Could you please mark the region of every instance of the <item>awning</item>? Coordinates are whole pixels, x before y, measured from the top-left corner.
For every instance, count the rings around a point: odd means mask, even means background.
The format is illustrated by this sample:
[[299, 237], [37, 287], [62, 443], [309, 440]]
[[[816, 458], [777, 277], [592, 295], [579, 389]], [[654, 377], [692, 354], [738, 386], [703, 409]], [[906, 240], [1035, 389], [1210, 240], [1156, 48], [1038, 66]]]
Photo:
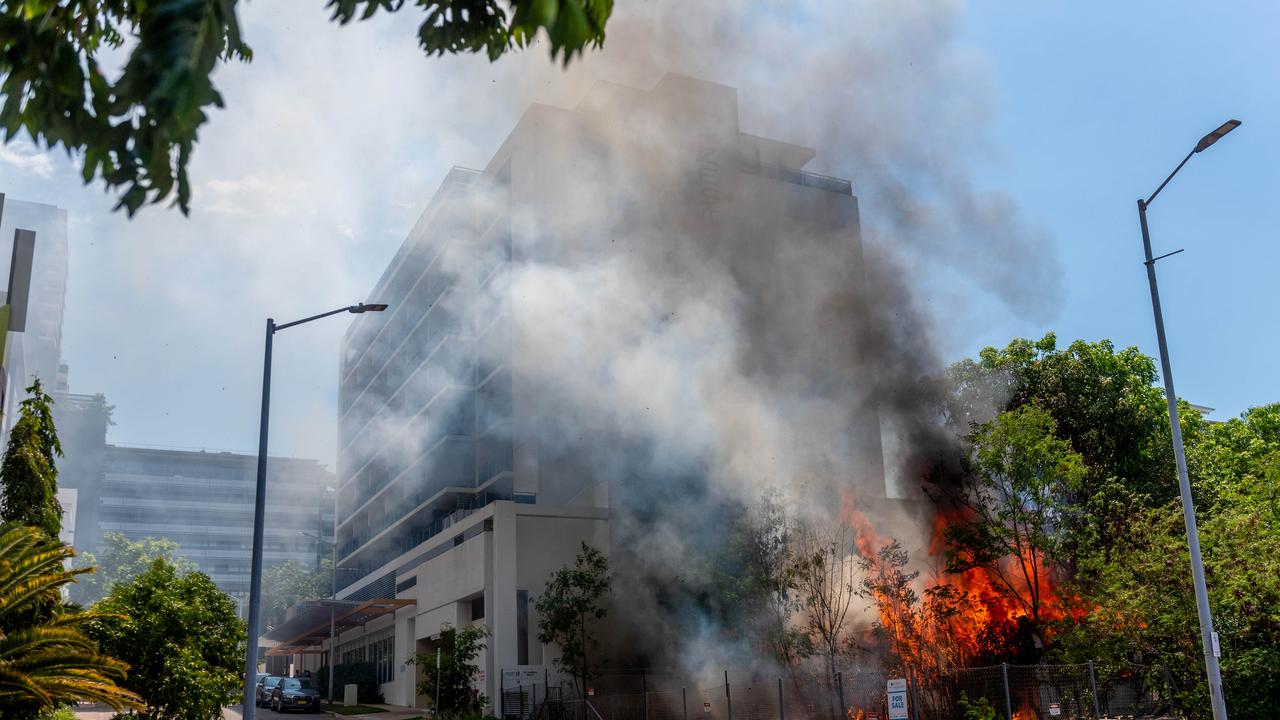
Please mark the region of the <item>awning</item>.
[[322, 645], [330, 636], [331, 611], [335, 632], [339, 634], [364, 625], [377, 617], [394, 612], [399, 608], [415, 604], [411, 599], [376, 598], [371, 600], [355, 602], [340, 600], [313, 601], [298, 606], [292, 618], [269, 630], [260, 637], [260, 645], [269, 647], [265, 656], [285, 656], [293, 654], [316, 653], [322, 652]]

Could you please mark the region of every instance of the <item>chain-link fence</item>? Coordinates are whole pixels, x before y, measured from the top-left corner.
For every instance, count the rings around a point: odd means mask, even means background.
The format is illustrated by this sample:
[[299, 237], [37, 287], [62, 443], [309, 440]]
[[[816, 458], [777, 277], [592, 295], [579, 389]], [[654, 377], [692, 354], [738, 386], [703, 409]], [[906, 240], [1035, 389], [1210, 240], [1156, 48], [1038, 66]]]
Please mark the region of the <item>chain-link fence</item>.
[[[589, 696], [584, 698], [571, 686], [503, 688], [500, 717], [513, 720], [890, 720], [885, 674], [866, 668], [851, 668], [828, 678], [796, 673], [783, 677], [729, 672], [692, 678], [660, 673], [615, 673], [593, 680]], [[1177, 718], [1168, 709], [1166, 688], [1158, 683], [1162, 674], [1149, 668], [1105, 669], [1089, 663], [1074, 665], [1000, 665], [959, 670], [948, 674], [920, 677], [913, 672], [905, 673], [907, 720], [958, 720], [965, 717], [964, 705], [986, 705], [1001, 720], [1095, 720], [1113, 718]]]

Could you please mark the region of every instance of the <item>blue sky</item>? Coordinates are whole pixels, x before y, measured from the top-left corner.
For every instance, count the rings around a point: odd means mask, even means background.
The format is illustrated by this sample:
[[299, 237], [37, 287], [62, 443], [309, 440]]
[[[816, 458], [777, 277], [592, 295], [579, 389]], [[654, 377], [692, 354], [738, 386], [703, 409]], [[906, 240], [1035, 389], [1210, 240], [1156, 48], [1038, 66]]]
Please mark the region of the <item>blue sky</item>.
[[978, 172], [985, 183], [1015, 193], [1026, 213], [1051, 228], [1068, 285], [1065, 302], [1055, 320], [1041, 327], [1010, 320], [983, 334], [978, 343], [999, 344], [1012, 335], [1032, 335], [1051, 328], [1063, 339], [1111, 339], [1118, 345], [1136, 345], [1152, 356], [1157, 350], [1135, 201], [1153, 191], [1202, 135], [1232, 116], [1244, 124], [1212, 149], [1194, 157], [1148, 210], [1155, 254], [1183, 248], [1187, 251], [1157, 264], [1177, 390], [1187, 400], [1216, 408], [1215, 417], [1229, 417], [1253, 405], [1280, 401], [1280, 382], [1274, 372], [1280, 339], [1275, 330], [1274, 289], [1280, 258], [1276, 229], [1280, 224], [1280, 92], [1280, 54], [1274, 49], [1280, 6], [1269, 2], [1179, 3], [978, 3], [967, 5], [961, 38], [985, 54], [993, 73], [996, 96], [994, 135], [999, 157]]
[[[257, 56], [252, 64], [226, 67], [216, 77], [228, 103], [203, 132], [192, 172], [198, 190], [192, 217], [155, 207], [128, 221], [97, 186], [82, 187], [73, 162], [19, 143], [0, 149], [0, 189], [12, 197], [60, 205], [71, 210], [71, 274], [63, 348], [75, 392], [104, 392], [118, 409], [109, 437], [117, 442], [253, 451], [256, 445], [263, 319], [270, 313], [280, 322], [363, 299], [451, 164], [482, 166], [531, 99], [570, 105], [580, 86], [556, 80], [536, 50], [492, 66], [477, 58], [423, 59], [406, 26], [385, 19], [337, 29], [320, 9], [242, 2], [242, 19]], [[1272, 49], [1280, 8], [1272, 3], [1033, 3], [908, 0], [895, 4], [855, 3], [852, 42], [878, 43], [878, 24], [900, 8], [913, 37], [942, 37], [963, 78], [951, 92], [980, 98], [964, 167], [980, 187], [1012, 195], [1024, 221], [1049, 238], [1042, 252], [1062, 269], [1063, 301], [1045, 313], [1020, 314], [989, 300], [953, 305], [964, 285], [925, 285], [922, 300], [935, 316], [943, 357], [953, 361], [987, 345], [1054, 330], [1062, 340], [1107, 338], [1155, 354], [1155, 340], [1135, 208], [1203, 134], [1231, 116], [1245, 124], [1190, 164], [1150, 209], [1156, 253], [1187, 248], [1158, 266], [1179, 394], [1229, 417], [1254, 404], [1280, 401], [1280, 383], [1272, 369], [1280, 348], [1270, 285], [1277, 277], [1280, 173], [1280, 55]], [[333, 460], [338, 340], [347, 325], [345, 317], [291, 330], [277, 338], [272, 447], [281, 453]], [[786, 69], [787, 53], [762, 41], [756, 62]], [[773, 99], [742, 85], [744, 118]], [[808, 0], [803, 5], [843, 11], [847, 3]], [[840, 32], [814, 21], [811, 32]]]

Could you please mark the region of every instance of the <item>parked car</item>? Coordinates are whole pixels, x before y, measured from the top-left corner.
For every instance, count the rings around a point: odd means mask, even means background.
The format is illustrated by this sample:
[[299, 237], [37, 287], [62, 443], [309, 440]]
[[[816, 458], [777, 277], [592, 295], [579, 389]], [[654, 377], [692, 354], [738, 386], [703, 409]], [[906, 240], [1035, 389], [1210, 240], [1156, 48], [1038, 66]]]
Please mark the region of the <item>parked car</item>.
[[272, 691], [284, 678], [279, 676], [266, 675], [260, 677], [255, 692], [255, 704], [259, 707], [266, 707], [270, 702]]
[[271, 693], [270, 708], [281, 713], [294, 709], [318, 711], [320, 707], [320, 697], [318, 688], [312, 683], [311, 678], [283, 678], [275, 686]]

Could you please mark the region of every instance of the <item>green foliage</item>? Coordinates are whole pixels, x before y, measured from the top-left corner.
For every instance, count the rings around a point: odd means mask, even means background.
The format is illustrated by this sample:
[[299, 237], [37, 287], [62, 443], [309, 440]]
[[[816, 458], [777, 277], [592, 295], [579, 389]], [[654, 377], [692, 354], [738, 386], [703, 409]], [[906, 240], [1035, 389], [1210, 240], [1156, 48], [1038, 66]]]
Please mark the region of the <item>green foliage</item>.
[[716, 548], [707, 561], [706, 587], [695, 588], [706, 611], [728, 635], [725, 640], [735, 640], [743, 645], [744, 661], [763, 655], [778, 659], [780, 667], [793, 668], [814, 652], [811, 639], [793, 619], [801, 607], [797, 596], [796, 571], [791, 544], [792, 529], [781, 505], [771, 498], [765, 498], [754, 507], [739, 504], [729, 508], [723, 546]]
[[597, 642], [591, 621], [603, 619], [608, 614], [603, 600], [610, 589], [610, 581], [608, 560], [600, 551], [583, 542], [573, 567], [566, 566], [553, 573], [543, 592], [534, 602], [539, 615], [538, 638], [543, 643], [555, 644], [561, 652], [556, 662], [557, 667], [573, 676], [580, 692], [585, 694], [586, 684], [592, 676], [592, 666], [588, 650], [596, 646]]
[[[1233, 718], [1272, 718], [1274, 698], [1280, 696], [1280, 509], [1275, 444], [1280, 437], [1275, 421], [1280, 404], [1248, 410], [1239, 420], [1210, 424], [1193, 417], [1187, 437], [1187, 451], [1199, 491], [1199, 533], [1211, 606], [1222, 647], [1221, 666], [1226, 700]], [[1079, 622], [1067, 623], [1058, 643], [1058, 658], [1064, 661], [1092, 658], [1113, 666], [1148, 666], [1148, 684], [1189, 718], [1207, 718], [1208, 702], [1186, 536], [1180, 502], [1172, 500], [1162, 506], [1135, 511], [1111, 554], [1094, 553], [1081, 564], [1093, 578], [1087, 600], [1095, 609]]]
[[163, 559], [172, 565], [179, 574], [197, 570], [196, 564], [180, 554], [178, 543], [168, 539], [148, 537], [135, 541], [118, 532], [108, 532], [103, 537], [103, 550], [100, 558], [86, 552], [74, 562], [79, 567], [96, 567], [96, 572], [81, 578], [71, 589], [71, 597], [76, 602], [87, 606], [108, 595], [116, 584], [130, 581], [146, 572], [155, 559]]
[[[29, 0], [0, 3], [0, 120], [6, 143], [24, 129], [37, 143], [78, 152], [86, 184], [99, 177], [109, 189], [123, 190], [118, 205], [132, 214], [144, 204], [172, 198], [185, 214], [192, 192], [186, 169], [199, 131], [211, 108], [223, 108], [223, 99], [211, 80], [216, 67], [233, 59], [250, 60], [253, 52], [240, 36], [235, 0], [151, 0], [143, 3], [118, 0]], [[426, 54], [484, 51], [494, 60], [512, 47], [529, 45], [542, 29], [548, 37], [552, 59], [562, 54], [565, 63], [589, 45], [600, 46], [614, 0], [482, 0], [416, 0], [412, 4], [426, 14], [417, 34]], [[402, 0], [329, 0], [333, 18], [342, 23], [368, 18], [380, 10], [394, 13], [407, 4]], [[103, 56], [128, 47], [128, 59], [119, 73], [99, 66]]]
[[301, 601], [327, 597], [331, 590], [330, 561], [326, 559], [318, 571], [311, 566], [291, 560], [268, 568], [263, 574], [262, 585], [262, 594], [265, 601], [266, 618], [267, 624], [277, 624], [284, 620], [287, 610]]
[[153, 560], [147, 571], [132, 580], [114, 585], [110, 594], [93, 608], [107, 615], [92, 622], [91, 633], [105, 651], [129, 663], [132, 669], [124, 685], [142, 697], [147, 707], [137, 716], [145, 720], [213, 720], [221, 716], [223, 706], [234, 702], [242, 691], [242, 668], [245, 627], [236, 614], [234, 601], [215, 586], [209, 577], [199, 572], [179, 573], [173, 564], [162, 558]]
[[962, 693], [957, 705], [963, 713], [960, 720], [998, 720], [999, 716], [986, 697], [980, 697], [976, 701], [970, 700], [966, 694]]
[[98, 648], [82, 631], [85, 623], [101, 619], [99, 615], [60, 605], [50, 619], [30, 623], [33, 607], [56, 603], [61, 588], [89, 570], [66, 570], [65, 564], [75, 553], [65, 544], [49, 541], [38, 529], [11, 522], [0, 527], [0, 717], [11, 719], [34, 718], [79, 700], [103, 702], [118, 710], [141, 706], [137, 697], [117, 684], [125, 675], [126, 664], [100, 653]]
[[26, 390], [29, 397], [20, 403], [19, 417], [10, 432], [8, 448], [0, 466], [0, 482], [3, 492], [0, 502], [0, 522], [17, 522], [40, 529], [50, 538], [57, 539], [61, 530], [62, 509], [56, 497], [57, 488], [55, 458], [62, 456], [62, 449], [57, 436], [52, 414], [52, 398], [44, 392], [38, 377]]
[[886, 651], [880, 655], [883, 661], [894, 671], [921, 666], [923, 647], [922, 630], [926, 620], [915, 585], [920, 571], [908, 571], [909, 554], [897, 540], [893, 540], [869, 555], [860, 553], [858, 562], [862, 577], [857, 594], [870, 602], [877, 615], [873, 627], [876, 638]]
[[994, 402], [1007, 411], [1033, 403], [1053, 416], [1057, 436], [1067, 441], [1082, 458], [1087, 469], [1081, 494], [1088, 496], [1094, 484], [1113, 476], [1121, 479], [1127, 487], [1150, 498], [1155, 505], [1176, 496], [1176, 486], [1170, 487], [1169, 478], [1175, 475], [1168, 429], [1167, 406], [1162, 391], [1154, 385], [1158, 377], [1155, 362], [1133, 346], [1117, 351], [1109, 340], [1092, 343], [1077, 341], [1059, 350], [1055, 334], [1049, 333], [1039, 340], [1015, 339], [1004, 349], [984, 348], [977, 361], [965, 360], [953, 366], [950, 373], [956, 388], [957, 408], [951, 412], [958, 425], [967, 425], [974, 408], [988, 407]]
[[1056, 423], [1049, 413], [1036, 405], [1025, 405], [977, 428], [971, 436], [973, 480], [955, 496], [970, 518], [947, 527], [947, 570], [956, 573], [980, 567], [999, 581], [1000, 589], [1022, 608], [1038, 632], [1043, 623], [1044, 589], [1054, 573], [1060, 573], [1065, 553], [1065, 538], [1061, 528], [1071, 522], [1075, 509], [1069, 500], [1080, 488], [1086, 471], [1083, 461], [1067, 441], [1055, 436]]
[[423, 671], [423, 679], [418, 686], [418, 694], [436, 699], [438, 690], [439, 706], [436, 714], [469, 716], [477, 714], [487, 701], [482, 694], [473, 694], [471, 681], [480, 668], [474, 662], [484, 645], [487, 632], [483, 627], [467, 627], [460, 630], [447, 624], [442, 629], [436, 645], [439, 650], [440, 662], [437, 685], [436, 653], [418, 653], [408, 660], [409, 664], [419, 664]]

